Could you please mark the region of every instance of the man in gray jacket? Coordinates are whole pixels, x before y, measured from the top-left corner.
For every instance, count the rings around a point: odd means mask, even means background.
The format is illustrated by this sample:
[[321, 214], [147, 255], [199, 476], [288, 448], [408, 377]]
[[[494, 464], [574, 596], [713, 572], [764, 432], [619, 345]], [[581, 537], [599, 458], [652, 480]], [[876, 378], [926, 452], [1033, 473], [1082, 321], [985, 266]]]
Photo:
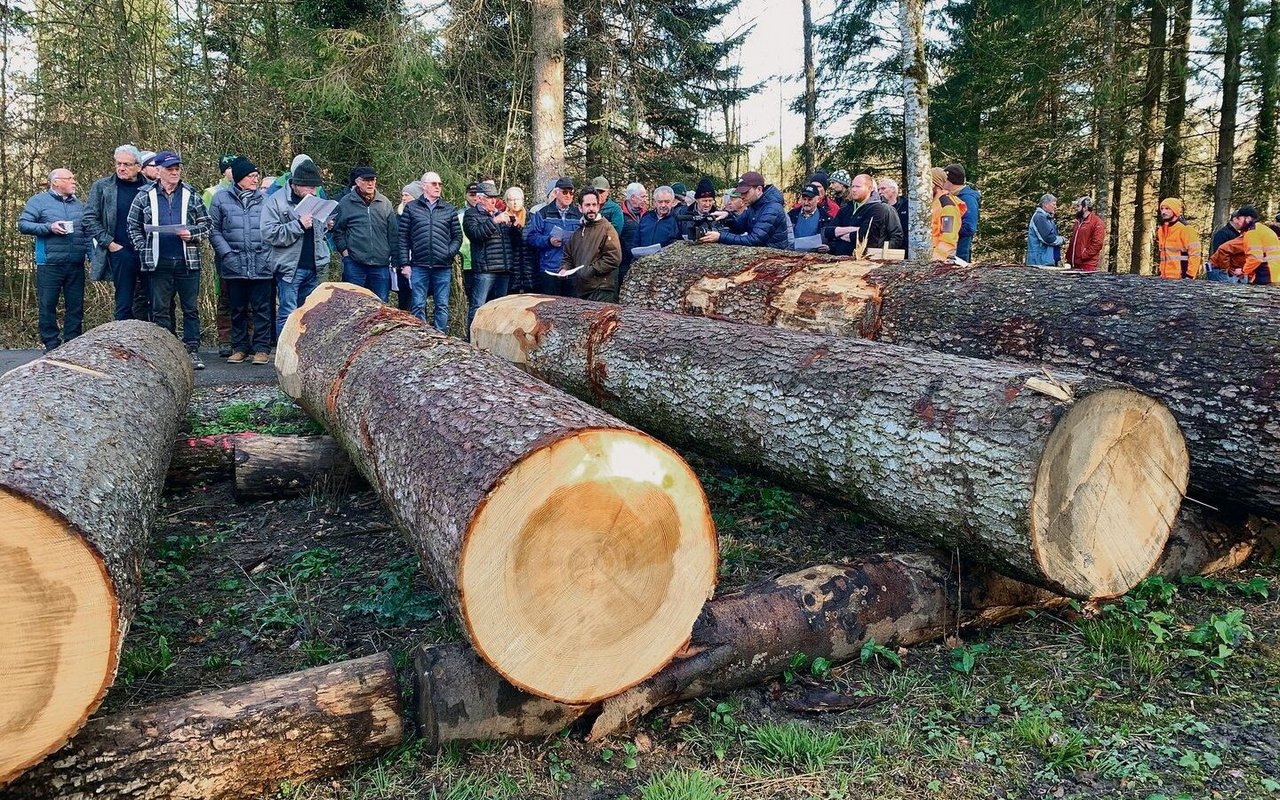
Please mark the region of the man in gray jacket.
[[[84, 206], [75, 195], [76, 179], [70, 170], [60, 167], [49, 174], [49, 189], [30, 198], [20, 215], [18, 226], [20, 233], [35, 237], [36, 287], [38, 306], [39, 334], [46, 353], [82, 333], [86, 246], [82, 228]], [[64, 328], [58, 329], [57, 308], [60, 294], [65, 299]]]
[[353, 189], [343, 196], [334, 212], [335, 220], [332, 231], [336, 248], [342, 256], [343, 280], [370, 289], [385, 303], [389, 299], [392, 259], [398, 255], [399, 219], [391, 202], [377, 190], [377, 176], [373, 167], [359, 166], [352, 171]]
[[140, 175], [142, 154], [133, 145], [122, 145], [114, 150], [114, 173], [95, 182], [89, 192], [83, 221], [85, 234], [90, 244], [91, 279], [110, 280], [114, 283], [114, 319], [150, 319], [149, 300], [139, 286], [140, 258], [129, 237], [127, 227], [128, 211], [137, 192], [147, 183]]
[[277, 308], [276, 333], [278, 337], [290, 313], [303, 304], [318, 284], [330, 261], [330, 253], [323, 231], [314, 231], [312, 213], [297, 213], [296, 208], [305, 198], [316, 194], [324, 181], [313, 161], [306, 160], [297, 164], [282, 190], [269, 194], [262, 211], [261, 228], [263, 239], [271, 248], [270, 261], [277, 283]]

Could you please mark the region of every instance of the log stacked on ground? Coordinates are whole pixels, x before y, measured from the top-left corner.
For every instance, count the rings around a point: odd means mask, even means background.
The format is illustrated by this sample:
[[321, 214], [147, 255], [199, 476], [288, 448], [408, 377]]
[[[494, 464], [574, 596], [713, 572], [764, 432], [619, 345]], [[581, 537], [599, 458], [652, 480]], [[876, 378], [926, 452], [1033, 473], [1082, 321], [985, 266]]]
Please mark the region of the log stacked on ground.
[[1235, 505], [1276, 519], [1280, 513], [1280, 296], [1274, 289], [1090, 273], [1061, 274], [1023, 267], [960, 267], [938, 263], [928, 270], [905, 264], [877, 264], [765, 249], [678, 244], [636, 262], [621, 290], [622, 304], [794, 329], [879, 339], [983, 358], [1009, 358], [1094, 374], [1125, 382], [1166, 402], [1184, 431], [1191, 455], [1193, 491], [1220, 506]]
[[203, 481], [214, 481], [230, 479], [233, 474], [234, 453], [237, 443], [260, 437], [258, 433], [249, 431], [240, 433], [182, 437], [175, 442], [166, 480], [166, 487], [180, 487]]
[[529, 372], [675, 444], [688, 445], [743, 468], [861, 508], [903, 531], [949, 546], [1010, 575], [1073, 597], [1104, 597], [1122, 593], [1151, 571], [1164, 546], [1186, 485], [1186, 449], [1173, 418], [1161, 403], [1120, 384], [1067, 373], [1050, 383], [1030, 369], [846, 338], [774, 330], [562, 298], [522, 295], [487, 303], [474, 318], [472, 341], [525, 367]]
[[716, 538], [705, 496], [692, 469], [668, 446], [460, 341], [436, 333], [411, 316], [382, 305], [370, 292], [345, 284], [322, 284], [290, 319], [280, 338], [276, 361], [282, 387], [339, 440], [410, 539], [477, 652], [513, 684], [540, 696], [577, 705], [613, 694], [655, 673], [688, 639], [694, 620], [715, 586]]
[[0, 376], [0, 677], [0, 785], [63, 744], [97, 707], [115, 675], [121, 646], [138, 601], [141, 566], [180, 420], [184, 417], [193, 383], [190, 362], [181, 344], [169, 332], [148, 323], [129, 321], [101, 326], [50, 354]]
[[91, 720], [64, 749], [54, 754], [0, 795], [0, 800], [43, 800], [47, 798], [130, 798], [134, 800], [229, 800], [274, 795], [283, 781], [303, 781], [333, 773], [350, 764], [374, 758], [401, 742], [403, 730], [398, 684], [390, 656], [381, 654], [268, 679], [208, 694], [187, 697]]
[[326, 436], [258, 436], [237, 442], [234, 447], [233, 464], [235, 493], [238, 500], [269, 499], [309, 493], [313, 488], [342, 493], [367, 489], [368, 485], [355, 469], [346, 453], [333, 438]]

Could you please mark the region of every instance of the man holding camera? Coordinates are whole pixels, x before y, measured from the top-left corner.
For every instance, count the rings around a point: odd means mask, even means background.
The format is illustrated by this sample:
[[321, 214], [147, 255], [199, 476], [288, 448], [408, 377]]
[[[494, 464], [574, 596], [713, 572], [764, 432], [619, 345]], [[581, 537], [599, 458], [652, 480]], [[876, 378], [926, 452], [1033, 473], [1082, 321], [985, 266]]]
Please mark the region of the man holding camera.
[[[49, 174], [49, 189], [30, 198], [21, 213], [18, 224], [20, 233], [35, 237], [36, 287], [37, 293], [39, 334], [46, 353], [82, 333], [83, 306], [87, 244], [81, 230], [81, 221], [86, 208], [76, 196], [76, 178], [70, 170], [60, 167]], [[57, 307], [60, 295], [65, 299], [64, 326], [60, 331], [57, 320]]]

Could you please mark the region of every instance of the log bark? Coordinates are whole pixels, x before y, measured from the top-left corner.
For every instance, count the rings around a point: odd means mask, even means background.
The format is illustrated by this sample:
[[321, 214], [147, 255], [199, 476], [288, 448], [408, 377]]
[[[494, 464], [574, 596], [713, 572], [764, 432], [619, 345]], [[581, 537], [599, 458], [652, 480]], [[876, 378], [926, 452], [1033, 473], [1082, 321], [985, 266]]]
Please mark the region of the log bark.
[[175, 441], [166, 480], [166, 487], [181, 487], [204, 481], [230, 480], [233, 476], [234, 452], [237, 443], [261, 436], [257, 432], [240, 432], [242, 433], [184, 437]]
[[622, 288], [623, 305], [922, 346], [961, 355], [1047, 364], [1051, 370], [1075, 370], [1121, 381], [1164, 401], [1182, 426], [1191, 455], [1193, 495], [1226, 510], [1238, 508], [1280, 519], [1280, 345], [1280, 292], [1263, 287], [1248, 292], [1201, 281], [1164, 281], [1109, 274], [1063, 274], [1019, 267], [960, 268], [938, 263], [928, 270], [766, 250], [676, 245], [636, 263]]
[[524, 366], [531, 373], [673, 443], [698, 449], [726, 462], [861, 509], [906, 532], [949, 547], [1018, 578], [1072, 596], [1090, 598], [1120, 595], [1149, 573], [1163, 549], [1185, 488], [1187, 460], [1181, 432], [1163, 404], [1122, 385], [1064, 372], [1048, 383], [1038, 370], [847, 338], [780, 331], [562, 298], [522, 294], [486, 304], [472, 323], [472, 342]]
[[289, 320], [278, 343], [276, 364], [282, 386], [342, 444], [409, 538], [476, 651], [512, 683], [537, 695], [577, 705], [616, 693], [656, 672], [687, 640], [697, 613], [714, 588], [717, 544], [707, 502], [694, 471], [668, 446], [460, 341], [436, 333], [411, 316], [384, 306], [369, 292], [347, 284], [322, 284]]
[[8, 800], [81, 799], [103, 797], [142, 800], [231, 800], [273, 795], [284, 781], [303, 781], [331, 774], [348, 765], [373, 758], [402, 742], [403, 729], [398, 686], [390, 655], [380, 654], [201, 695], [191, 696], [93, 720], [62, 750], [42, 763], [0, 795]]
[[239, 501], [277, 498], [305, 494], [315, 489], [343, 493], [369, 489], [368, 484], [355, 468], [344, 450], [333, 438], [326, 436], [257, 436], [239, 441], [234, 446], [233, 461], [235, 494]]
[[185, 414], [193, 382], [190, 362], [181, 344], [169, 333], [146, 322], [126, 321], [101, 326], [39, 359], [0, 375], [0, 576], [0, 779], [0, 786], [67, 741], [99, 703], [115, 677], [121, 646], [138, 601], [141, 566], [180, 420]]
[[[604, 703], [593, 725], [592, 738], [598, 739], [634, 722], [648, 710], [684, 699], [717, 694], [772, 678], [787, 668], [794, 654], [823, 655], [836, 663], [856, 657], [867, 635], [887, 646], [921, 644], [960, 628], [979, 629], [1023, 618], [1028, 611], [1065, 607], [1067, 599], [977, 568], [960, 574], [941, 558], [927, 553], [880, 554], [857, 564], [815, 566], [709, 601], [683, 654], [647, 682]], [[415, 655], [419, 733], [433, 750], [447, 743], [512, 738], [532, 739], [550, 737], [594, 709], [553, 703], [517, 690], [479, 660], [463, 642], [420, 646]], [[1255, 518], [1231, 523], [1196, 510], [1183, 510], [1156, 572], [1168, 578], [1217, 572], [1237, 566], [1249, 557], [1269, 558], [1280, 543], [1280, 525]], [[825, 580], [829, 588], [804, 591]]]

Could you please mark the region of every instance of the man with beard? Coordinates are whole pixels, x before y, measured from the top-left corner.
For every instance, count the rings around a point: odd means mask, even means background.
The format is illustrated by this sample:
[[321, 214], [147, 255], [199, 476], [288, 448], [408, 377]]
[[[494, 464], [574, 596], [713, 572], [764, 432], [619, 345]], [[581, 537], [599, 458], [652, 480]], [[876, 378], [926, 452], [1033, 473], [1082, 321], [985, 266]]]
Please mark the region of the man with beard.
[[1159, 257], [1158, 274], [1165, 279], [1193, 279], [1200, 276], [1202, 265], [1201, 244], [1197, 232], [1182, 221], [1183, 203], [1179, 198], [1166, 198], [1159, 203], [1160, 224], [1156, 233]]
[[600, 203], [597, 190], [588, 187], [579, 196], [579, 207], [582, 217], [582, 223], [564, 245], [561, 275], [581, 267], [577, 274], [577, 293], [580, 298], [600, 302], [617, 302], [618, 292], [615, 274], [622, 259], [621, 245], [616, 231], [611, 224], [600, 215]]
[[766, 246], [784, 250], [792, 250], [787, 216], [783, 208], [783, 198], [781, 193], [774, 185], [766, 184], [760, 172], [749, 171], [740, 178], [737, 187], [746, 207], [743, 211], [735, 216], [726, 215], [724, 220], [729, 231], [713, 231], [698, 239], [704, 243], [720, 243], [750, 246]]
[[892, 207], [880, 199], [871, 176], [864, 173], [853, 178], [849, 191], [849, 201], [843, 205], [833, 221], [824, 228], [823, 234], [833, 255], [854, 255], [860, 241], [865, 241], [867, 249], [877, 249], [885, 247], [892, 249], [902, 249], [904, 245], [904, 235], [898, 216]]

